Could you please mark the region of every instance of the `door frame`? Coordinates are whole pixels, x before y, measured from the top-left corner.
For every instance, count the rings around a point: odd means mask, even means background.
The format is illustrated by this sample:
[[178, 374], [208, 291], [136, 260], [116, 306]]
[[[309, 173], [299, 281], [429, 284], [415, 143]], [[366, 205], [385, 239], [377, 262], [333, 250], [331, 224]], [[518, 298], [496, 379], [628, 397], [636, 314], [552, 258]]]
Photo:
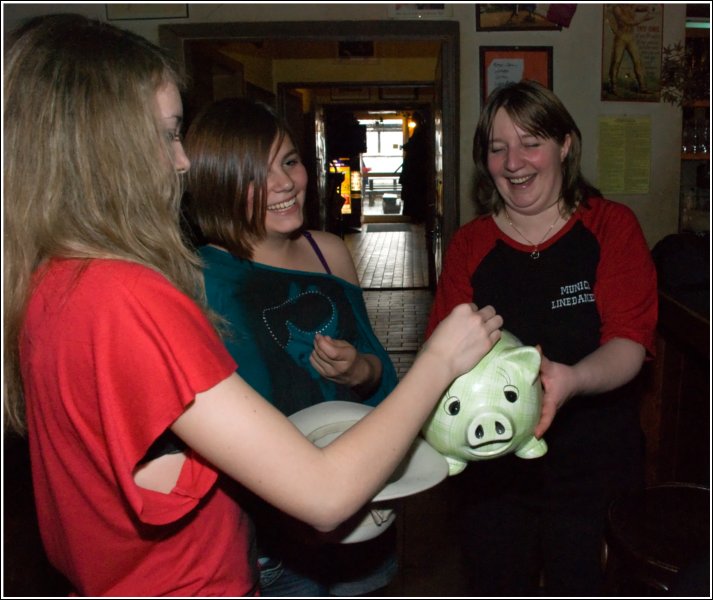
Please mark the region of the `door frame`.
[[186, 42], [193, 40], [218, 40], [257, 41], [273, 38], [281, 40], [314, 41], [408, 41], [416, 39], [441, 42], [441, 86], [443, 118], [443, 213], [442, 232], [444, 248], [459, 225], [459, 134], [460, 46], [459, 23], [455, 21], [399, 21], [369, 21], [251, 22], [172, 24], [159, 25], [158, 29], [160, 45], [173, 55], [184, 75], [192, 75], [186, 72]]

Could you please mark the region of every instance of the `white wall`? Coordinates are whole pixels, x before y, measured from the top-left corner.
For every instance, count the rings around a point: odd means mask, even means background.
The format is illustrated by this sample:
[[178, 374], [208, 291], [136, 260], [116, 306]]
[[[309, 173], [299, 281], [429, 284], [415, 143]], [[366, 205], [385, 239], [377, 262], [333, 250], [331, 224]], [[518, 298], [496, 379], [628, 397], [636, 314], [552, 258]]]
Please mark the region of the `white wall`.
[[[471, 157], [472, 136], [480, 107], [479, 45], [553, 46], [553, 87], [573, 115], [582, 132], [584, 143], [583, 168], [586, 176], [597, 185], [598, 118], [605, 115], [650, 116], [652, 124], [652, 155], [650, 193], [644, 195], [611, 197], [628, 205], [637, 213], [650, 245], [677, 229], [680, 167], [681, 110], [664, 103], [600, 102], [601, 50], [603, 12], [601, 4], [579, 4], [570, 27], [561, 31], [503, 32], [476, 32], [475, 7], [473, 3], [451, 3], [449, 19], [460, 21], [461, 50], [460, 175], [460, 205], [461, 223], [473, 216], [472, 193], [474, 169]], [[293, 4], [266, 3], [258, 4], [202, 4], [189, 4], [189, 19], [114, 21], [116, 25], [132, 30], [158, 43], [158, 24], [171, 23], [286, 21], [388, 20], [391, 5], [336, 3], [332, 5], [303, 3]], [[54, 12], [77, 12], [106, 20], [105, 4], [14, 4], [3, 3], [3, 25], [6, 33], [27, 17]], [[685, 4], [665, 4], [663, 45], [684, 40]]]

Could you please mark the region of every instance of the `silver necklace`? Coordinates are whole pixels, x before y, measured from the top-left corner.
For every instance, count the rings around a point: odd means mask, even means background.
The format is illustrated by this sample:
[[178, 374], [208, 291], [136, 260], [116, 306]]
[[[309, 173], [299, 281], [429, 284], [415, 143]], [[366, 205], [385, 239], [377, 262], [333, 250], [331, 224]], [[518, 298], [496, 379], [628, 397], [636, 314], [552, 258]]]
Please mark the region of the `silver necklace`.
[[533, 246], [533, 249], [529, 256], [533, 260], [537, 260], [540, 256], [539, 247], [548, 237], [555, 225], [559, 220], [561, 216], [558, 208], [557, 217], [549, 227], [542, 238], [537, 244], [528, 239], [513, 223], [506, 207], [504, 207], [505, 217], [509, 225], [531, 246]]

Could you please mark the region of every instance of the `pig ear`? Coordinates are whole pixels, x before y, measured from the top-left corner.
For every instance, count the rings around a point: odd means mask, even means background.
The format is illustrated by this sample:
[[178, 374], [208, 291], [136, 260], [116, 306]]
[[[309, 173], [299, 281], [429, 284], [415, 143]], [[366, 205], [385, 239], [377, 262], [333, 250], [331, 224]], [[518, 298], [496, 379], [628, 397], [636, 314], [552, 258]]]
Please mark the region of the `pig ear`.
[[530, 384], [534, 383], [539, 374], [541, 361], [541, 356], [537, 349], [531, 346], [521, 346], [507, 350], [500, 356], [508, 363], [521, 370], [527, 376], [531, 377]]

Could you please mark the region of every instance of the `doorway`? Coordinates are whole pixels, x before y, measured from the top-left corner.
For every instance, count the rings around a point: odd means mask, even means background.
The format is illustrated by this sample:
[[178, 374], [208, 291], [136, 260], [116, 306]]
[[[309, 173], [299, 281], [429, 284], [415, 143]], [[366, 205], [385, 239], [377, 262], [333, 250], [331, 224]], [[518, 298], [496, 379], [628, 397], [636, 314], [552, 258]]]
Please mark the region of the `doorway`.
[[367, 151], [360, 156], [361, 180], [362, 222], [369, 223], [404, 220], [401, 175], [403, 171], [404, 151], [408, 128], [408, 116], [401, 112], [380, 110], [367, 111], [357, 116], [359, 124], [366, 128]]
[[[432, 126], [434, 82], [386, 83], [365, 85], [344, 83], [339, 85], [300, 83], [278, 83], [277, 102], [290, 126], [312, 179], [316, 181], [331, 179], [326, 189], [319, 189], [309, 197], [320, 197], [326, 205], [325, 213], [338, 213], [347, 227], [359, 229], [362, 224], [370, 222], [412, 222], [425, 226], [425, 211], [435, 209], [436, 183], [435, 139]], [[310, 219], [310, 225], [339, 234], [341, 229], [338, 224]], [[369, 97], [370, 101], [345, 103], [332, 101], [336, 94]], [[337, 193], [330, 193], [336, 173], [341, 173]], [[383, 100], [383, 95], [394, 94], [397, 88], [399, 100]]]
[[[434, 217], [426, 226], [426, 236], [435, 274], [439, 272], [441, 251], [459, 225], [459, 179], [458, 166], [459, 130], [459, 27], [457, 22], [447, 21], [356, 21], [235, 23], [169, 24], [159, 25], [159, 39], [162, 46], [172, 53], [189, 79], [202, 75], [191, 70], [191, 43], [218, 43], [233, 42], [248, 43], [264, 49], [278, 43], [292, 52], [303, 52], [313, 48], [323, 53], [325, 45], [356, 41], [375, 44], [387, 43], [397, 47], [405, 56], [411, 44], [430, 42], [438, 45], [437, 67], [434, 82], [433, 121], [435, 125], [434, 132], [441, 142], [436, 159], [443, 169], [437, 170]], [[228, 85], [241, 86], [237, 65], [222, 65], [227, 71], [224, 75]], [[340, 76], [336, 74], [333, 81], [321, 80], [328, 85], [340, 85]], [[258, 88], [246, 92], [264, 93]]]

